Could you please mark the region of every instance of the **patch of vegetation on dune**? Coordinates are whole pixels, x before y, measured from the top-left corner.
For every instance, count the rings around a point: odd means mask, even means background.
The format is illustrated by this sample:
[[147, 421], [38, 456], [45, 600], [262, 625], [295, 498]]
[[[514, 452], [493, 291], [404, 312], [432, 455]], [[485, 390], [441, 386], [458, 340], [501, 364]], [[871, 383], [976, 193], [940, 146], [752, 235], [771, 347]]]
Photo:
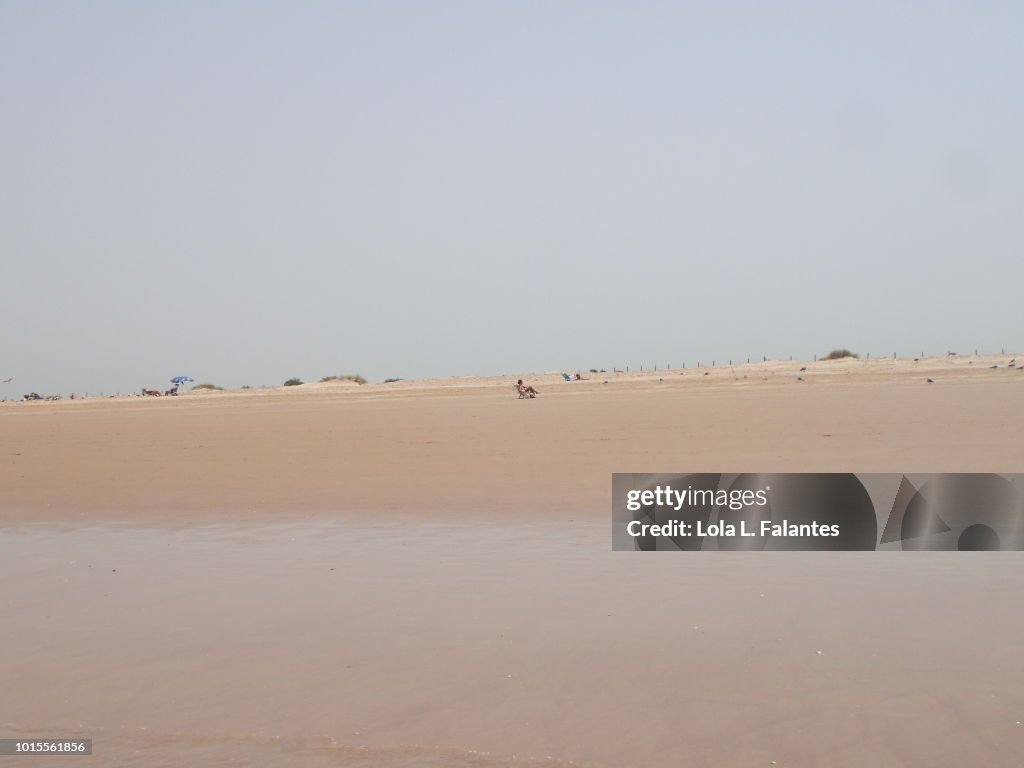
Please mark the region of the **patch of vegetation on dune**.
[[321, 383], [336, 381], [350, 381], [360, 385], [366, 384], [367, 380], [359, 374], [347, 374], [345, 375], [337, 375], [325, 376], [320, 379]]
[[834, 360], [848, 358], [859, 359], [859, 355], [845, 348], [839, 348], [833, 350], [826, 356], [821, 359], [824, 360]]

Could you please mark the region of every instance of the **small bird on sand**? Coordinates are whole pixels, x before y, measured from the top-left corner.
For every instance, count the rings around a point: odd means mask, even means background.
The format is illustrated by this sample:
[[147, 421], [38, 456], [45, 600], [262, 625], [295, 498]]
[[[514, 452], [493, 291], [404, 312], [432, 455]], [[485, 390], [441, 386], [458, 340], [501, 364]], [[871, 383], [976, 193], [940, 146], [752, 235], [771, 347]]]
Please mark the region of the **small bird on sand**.
[[995, 364], [990, 366], [991, 369], [995, 369], [998, 368], [998, 365]]
[[806, 366], [802, 367], [799, 370], [802, 372], [807, 370]]
[[797, 378], [798, 381], [803, 382], [804, 380], [804, 378], [799, 376]]
[[927, 383], [935, 383], [935, 381], [931, 378], [927, 378]]
[[702, 375], [707, 376], [709, 375], [709, 372], [706, 372]]

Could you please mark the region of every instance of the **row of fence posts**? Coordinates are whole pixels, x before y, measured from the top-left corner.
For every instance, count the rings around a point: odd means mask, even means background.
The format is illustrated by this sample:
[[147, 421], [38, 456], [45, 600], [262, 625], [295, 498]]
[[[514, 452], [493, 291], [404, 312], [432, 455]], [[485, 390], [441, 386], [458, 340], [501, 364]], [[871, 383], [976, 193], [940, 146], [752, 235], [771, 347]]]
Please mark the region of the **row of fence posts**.
[[[710, 367], [717, 367], [717, 361], [713, 359]], [[914, 359], [922, 359], [926, 357], [925, 352], [922, 351], [919, 358]], [[671, 370], [673, 365], [669, 364], [665, 366], [664, 370]], [[892, 356], [894, 360], [898, 359], [897, 353], [893, 351]], [[818, 356], [816, 353], [813, 357], [813, 362], [818, 362]], [[699, 368], [702, 366], [702, 362], [698, 361], [695, 367]], [[767, 362], [768, 358], [764, 354], [761, 361]], [[978, 349], [974, 349], [974, 357], [979, 355]], [[656, 373], [659, 369], [657, 363], [653, 368]], [[793, 362], [793, 356], [789, 354], [788, 361]], [[729, 358], [728, 365], [733, 366], [733, 360]], [[1000, 354], [1005, 355], [1005, 348], [1001, 348]], [[871, 354], [867, 353], [865, 359], [871, 359]], [[746, 363], [751, 363], [751, 358], [747, 356]], [[625, 372], [630, 372], [630, 367], [626, 365]], [[645, 366], [641, 365], [638, 370], [642, 372]], [[686, 369], [686, 363], [683, 363], [682, 369]]]

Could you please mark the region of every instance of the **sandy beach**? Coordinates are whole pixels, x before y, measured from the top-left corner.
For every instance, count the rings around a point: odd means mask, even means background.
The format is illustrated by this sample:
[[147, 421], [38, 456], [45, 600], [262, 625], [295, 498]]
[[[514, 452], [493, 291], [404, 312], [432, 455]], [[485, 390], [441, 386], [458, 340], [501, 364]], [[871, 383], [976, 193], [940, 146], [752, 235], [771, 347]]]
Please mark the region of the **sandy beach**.
[[274, 520], [339, 513], [522, 520], [607, 519], [612, 472], [702, 471], [1015, 472], [1024, 467], [1020, 443], [1024, 370], [1006, 367], [1012, 355], [990, 357], [771, 363], [655, 372], [588, 374], [588, 381], [565, 382], [559, 373], [524, 376], [542, 392], [533, 400], [518, 400], [513, 387], [516, 376], [359, 385], [349, 383], [228, 392], [190, 392], [179, 398], [120, 398], [0, 404], [0, 518], [3, 522], [128, 520], [173, 524], [198, 521]]
[[610, 474], [617, 471], [1022, 471], [1024, 376], [1006, 357], [909, 361], [777, 362], [697, 370], [607, 374], [572, 383], [552, 374], [525, 376], [542, 394], [519, 401], [510, 377], [187, 394], [179, 398], [10, 403], [0, 406], [0, 603], [3, 607], [0, 722], [6, 736], [93, 738], [94, 758], [50, 758], [56, 765], [381, 766], [385, 768], [546, 767], [1019, 765], [1024, 749], [1024, 617], [1018, 609], [1024, 571], [1018, 553], [663, 554], [610, 552]]

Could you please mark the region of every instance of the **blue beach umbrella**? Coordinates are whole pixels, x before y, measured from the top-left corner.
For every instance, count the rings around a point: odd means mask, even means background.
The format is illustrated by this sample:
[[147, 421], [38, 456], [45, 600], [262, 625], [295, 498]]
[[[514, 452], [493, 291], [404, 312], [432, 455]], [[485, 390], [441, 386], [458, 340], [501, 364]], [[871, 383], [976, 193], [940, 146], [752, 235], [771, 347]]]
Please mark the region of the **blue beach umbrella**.
[[188, 382], [192, 382], [195, 380], [191, 377], [185, 376], [177, 376], [170, 379], [171, 383], [178, 384]]

